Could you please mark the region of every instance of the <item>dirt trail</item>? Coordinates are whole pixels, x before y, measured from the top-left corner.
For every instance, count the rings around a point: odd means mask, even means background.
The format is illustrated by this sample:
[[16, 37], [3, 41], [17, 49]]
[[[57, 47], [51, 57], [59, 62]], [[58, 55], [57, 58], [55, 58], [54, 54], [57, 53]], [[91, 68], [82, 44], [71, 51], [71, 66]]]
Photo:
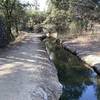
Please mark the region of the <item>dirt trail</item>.
[[16, 45], [14, 45], [5, 49], [0, 50], [0, 89], [0, 100], [58, 100], [59, 97], [61, 93], [61, 85], [58, 80], [57, 73], [56, 69], [50, 61], [47, 54], [44, 46], [38, 38], [39, 35], [30, 33], [29, 32], [29, 36], [28, 36], [20, 43]]

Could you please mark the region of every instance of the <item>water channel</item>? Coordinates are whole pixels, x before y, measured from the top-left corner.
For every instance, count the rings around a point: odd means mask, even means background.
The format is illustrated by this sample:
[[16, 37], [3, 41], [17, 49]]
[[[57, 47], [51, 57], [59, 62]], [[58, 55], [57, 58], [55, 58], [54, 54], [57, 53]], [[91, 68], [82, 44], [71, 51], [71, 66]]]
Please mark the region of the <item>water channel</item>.
[[52, 39], [47, 39], [45, 43], [47, 47], [47, 50], [51, 59], [54, 63], [58, 71], [58, 74], [59, 80], [63, 86], [63, 92], [60, 98], [60, 100], [100, 100], [100, 78], [94, 71], [89, 69], [90, 68], [85, 67], [85, 66], [76, 56], [72, 54], [68, 51], [66, 50], [61, 46], [57, 44], [55, 39], [51, 38]]

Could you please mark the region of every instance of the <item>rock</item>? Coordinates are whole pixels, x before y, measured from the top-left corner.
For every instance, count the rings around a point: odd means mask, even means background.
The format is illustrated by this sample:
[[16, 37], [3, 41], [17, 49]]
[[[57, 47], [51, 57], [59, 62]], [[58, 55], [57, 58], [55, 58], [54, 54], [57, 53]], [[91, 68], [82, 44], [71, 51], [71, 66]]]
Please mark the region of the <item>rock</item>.
[[100, 75], [100, 62], [99, 64], [95, 64], [93, 67], [94, 71], [99, 75]]
[[46, 35], [42, 35], [40, 38], [41, 42], [42, 41], [48, 37]]
[[47, 33], [46, 36], [48, 37], [57, 38], [58, 35], [57, 32], [53, 32], [55, 33]]

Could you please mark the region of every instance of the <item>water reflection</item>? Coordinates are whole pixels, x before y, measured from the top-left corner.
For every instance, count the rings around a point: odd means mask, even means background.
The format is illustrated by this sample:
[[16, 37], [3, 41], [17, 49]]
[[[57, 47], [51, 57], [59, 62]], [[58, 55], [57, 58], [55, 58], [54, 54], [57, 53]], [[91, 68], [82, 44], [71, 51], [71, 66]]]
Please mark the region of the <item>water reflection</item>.
[[56, 40], [51, 38], [46, 40], [46, 44], [49, 54], [55, 65], [57, 67], [59, 80], [63, 85], [63, 93], [60, 99], [61, 100], [100, 100], [100, 85], [98, 81], [100, 81], [99, 78], [96, 78], [96, 74], [92, 71], [86, 68], [82, 63], [77, 57], [73, 55], [69, 52], [65, 50], [64, 49], [64, 48], [59, 45], [56, 44]]

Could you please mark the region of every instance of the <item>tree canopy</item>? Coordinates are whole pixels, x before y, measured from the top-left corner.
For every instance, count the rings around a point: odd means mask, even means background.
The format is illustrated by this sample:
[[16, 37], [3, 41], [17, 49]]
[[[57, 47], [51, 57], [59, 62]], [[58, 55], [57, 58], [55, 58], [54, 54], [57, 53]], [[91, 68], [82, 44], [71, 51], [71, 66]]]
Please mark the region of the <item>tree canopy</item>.
[[49, 0], [49, 5], [48, 10], [49, 14], [47, 20], [48, 18], [47, 22], [50, 23], [52, 23], [56, 25], [57, 29], [61, 34], [62, 30], [61, 31], [61, 32], [58, 29], [59, 29], [59, 24], [60, 25], [63, 25], [61, 26], [60, 27], [60, 28], [62, 27], [64, 31], [65, 29], [66, 31], [66, 27], [68, 30], [68, 27], [73, 29], [72, 27], [76, 27], [74, 29], [78, 30], [76, 28], [80, 29], [81, 32], [83, 29], [87, 30], [87, 27], [90, 21], [94, 22], [98, 21], [99, 23], [100, 19], [100, 0]]

